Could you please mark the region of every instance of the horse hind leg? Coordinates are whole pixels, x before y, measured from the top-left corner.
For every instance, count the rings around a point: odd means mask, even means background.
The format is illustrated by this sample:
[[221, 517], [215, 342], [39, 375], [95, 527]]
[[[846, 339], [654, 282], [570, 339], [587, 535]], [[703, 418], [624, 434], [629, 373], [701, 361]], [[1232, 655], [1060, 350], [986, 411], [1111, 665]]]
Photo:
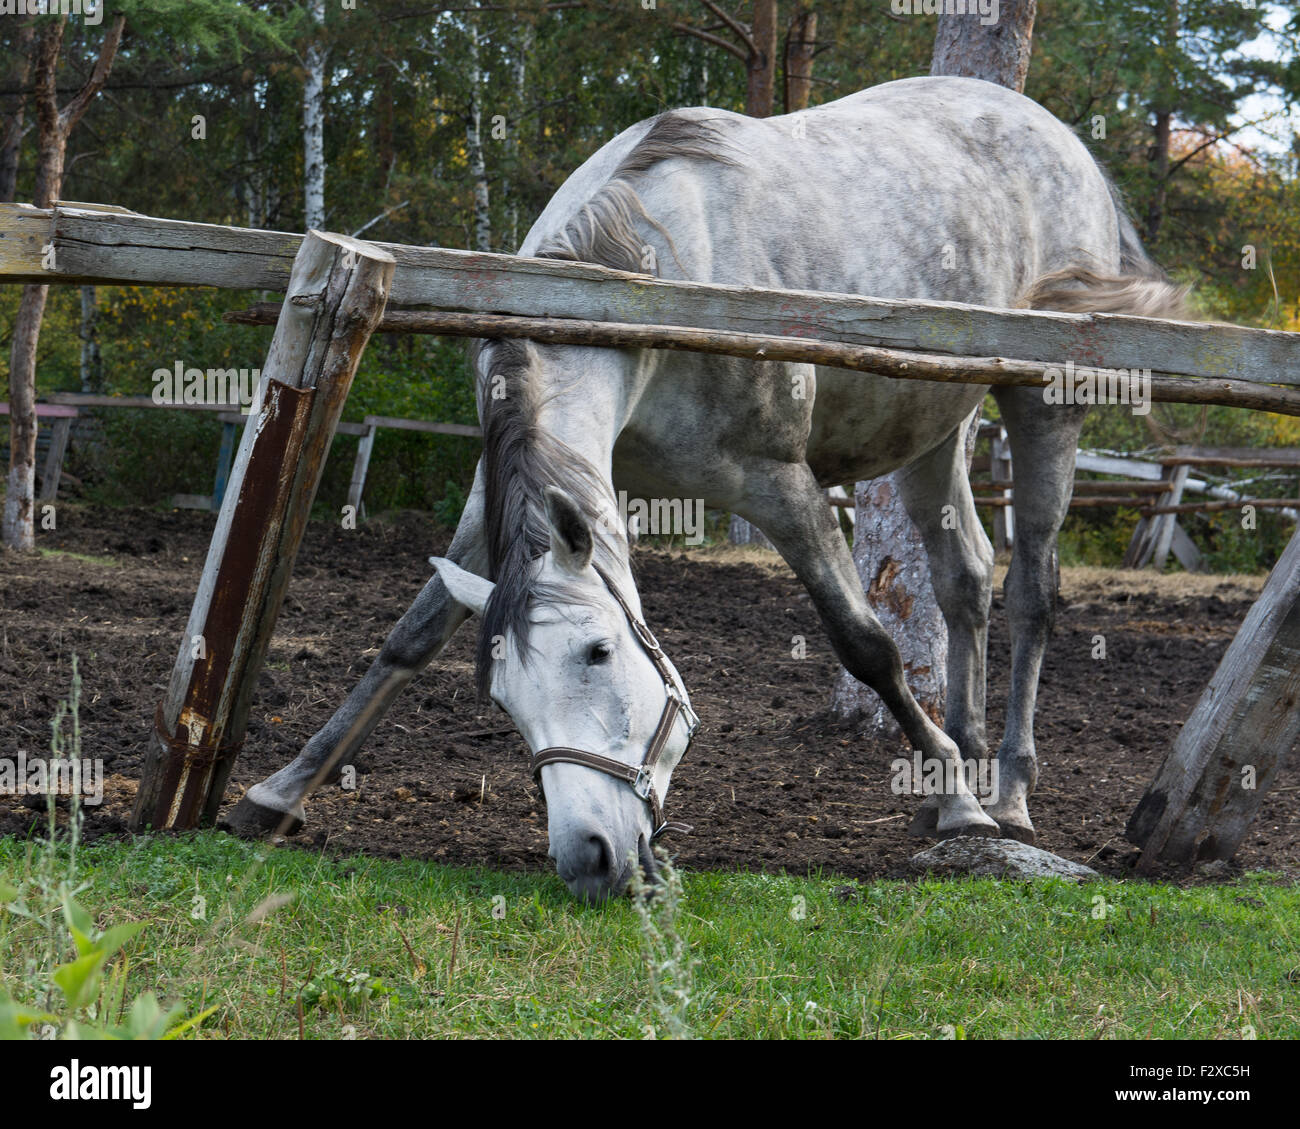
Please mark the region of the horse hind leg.
[[[293, 761], [264, 780], [251, 786], [221, 824], [228, 830], [247, 837], [295, 834], [306, 820], [304, 802], [318, 786], [339, 781], [342, 768], [358, 750], [407, 683], [437, 655], [469, 613], [451, 598], [442, 580], [435, 573], [391, 631], [373, 664], [324, 726], [312, 738]], [[477, 480], [446, 556], [470, 571], [482, 573], [487, 565], [482, 534], [482, 493]]]
[[898, 649], [870, 608], [844, 538], [809, 468], [805, 465], [778, 464], [760, 476], [751, 473], [748, 495], [738, 512], [766, 533], [807, 589], [828, 632], [838, 658], [850, 673], [879, 694], [912, 744], [925, 758], [945, 765], [945, 778], [953, 782], [953, 788], [940, 796], [936, 831], [939, 837], [972, 836], [997, 837], [998, 825], [985, 813], [965, 782], [958, 746], [925, 713], [907, 687]]
[[[994, 555], [975, 508], [966, 467], [967, 422], [960, 425], [944, 443], [903, 469], [897, 477], [907, 511], [921, 534], [930, 564], [930, 575], [948, 633], [945, 731], [957, 744], [969, 768], [972, 762], [984, 762], [988, 754], [985, 712], [987, 627], [992, 591]], [[908, 832], [925, 838], [936, 835], [939, 811], [936, 796], [923, 802]]]
[[1011, 445], [1016, 535], [1004, 588], [1011, 638], [1011, 666], [1005, 731], [997, 756], [997, 800], [987, 809], [1007, 836], [1032, 844], [1036, 834], [1028, 812], [1028, 800], [1036, 785], [1038, 771], [1033, 724], [1039, 678], [1054, 615], [1056, 596], [1056, 549], [1058, 532], [1067, 514], [1072, 491], [1077, 443], [1087, 408], [1047, 405], [1040, 389], [1004, 388], [994, 390]]

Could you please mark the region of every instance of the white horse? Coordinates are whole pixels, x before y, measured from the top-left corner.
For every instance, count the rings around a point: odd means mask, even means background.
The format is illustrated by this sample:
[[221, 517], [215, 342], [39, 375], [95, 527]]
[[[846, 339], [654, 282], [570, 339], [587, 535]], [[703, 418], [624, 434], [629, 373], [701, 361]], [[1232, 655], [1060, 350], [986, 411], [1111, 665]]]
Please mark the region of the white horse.
[[[879, 693], [921, 755], [947, 763], [956, 786], [921, 811], [912, 829], [921, 834], [1034, 836], [1026, 802], [1037, 779], [1032, 723], [1038, 675], [1053, 612], [1055, 538], [1070, 498], [1076, 440], [1085, 409], [1049, 407], [1037, 389], [995, 389], [1015, 457], [1017, 537], [1006, 588], [1013, 651], [1006, 728], [998, 753], [999, 797], [986, 811], [964, 785], [959, 758], [985, 756], [985, 645], [993, 556], [976, 514], [964, 467], [963, 436], [986, 388], [895, 380], [823, 367], [671, 352], [491, 341], [475, 353], [484, 448], [469, 501], [446, 558], [395, 628], [362, 681], [292, 763], [248, 791], [229, 823], [251, 833], [302, 822], [309, 784], [349, 759], [405, 682], [433, 658], [469, 612], [480, 614], [479, 687], [509, 713], [529, 746], [547, 800], [551, 857], [573, 893], [594, 900], [618, 892], [664, 822], [662, 803], [695, 721], [682, 682], [643, 625], [625, 534], [612, 519], [617, 489], [640, 498], [691, 499], [742, 515], [765, 532], [807, 588], [843, 666]], [[705, 108], [672, 111], [632, 127], [608, 143], [565, 182], [528, 235], [519, 254], [587, 261], [680, 279], [888, 297], [1176, 315], [1181, 297], [1145, 255], [1108, 179], [1069, 129], [1024, 96], [975, 79], [921, 78], [889, 83], [795, 115], [762, 120]], [[900, 469], [905, 505], [924, 537], [950, 638], [946, 727], [934, 725], [908, 691], [897, 649], [872, 612], [823, 489]]]

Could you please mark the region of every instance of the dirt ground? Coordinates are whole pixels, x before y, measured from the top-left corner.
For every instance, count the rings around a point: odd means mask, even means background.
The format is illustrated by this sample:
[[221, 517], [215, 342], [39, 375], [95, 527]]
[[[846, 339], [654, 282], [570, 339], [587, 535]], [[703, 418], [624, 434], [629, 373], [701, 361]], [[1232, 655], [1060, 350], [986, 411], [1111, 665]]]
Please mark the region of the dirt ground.
[[[857, 738], [824, 712], [836, 665], [808, 598], [782, 563], [760, 551], [638, 551], [641, 594], [649, 622], [685, 679], [705, 726], [673, 782], [671, 817], [696, 825], [693, 835], [672, 839], [671, 850], [686, 867], [829, 872], [857, 879], [898, 873], [919, 844], [904, 833], [916, 800], [890, 792], [890, 761], [905, 752], [896, 744]], [[45, 751], [56, 702], [69, 693], [71, 656], [77, 655], [83, 681], [83, 756], [104, 758], [106, 801], [87, 815], [87, 837], [125, 833], [144, 741], [175, 657], [210, 536], [211, 514], [60, 506], [58, 531], [42, 533], [40, 558], [0, 553], [0, 756]], [[1041, 772], [1032, 810], [1042, 847], [1112, 874], [1125, 874], [1136, 852], [1121, 837], [1125, 821], [1240, 624], [1260, 580], [1066, 570], [1063, 596], [1043, 675], [1037, 730]], [[382, 721], [360, 758], [358, 791], [327, 789], [311, 802], [301, 845], [501, 868], [547, 868], [545, 810], [526, 770], [525, 749], [503, 713], [476, 707], [472, 685], [472, 631], [467, 626]], [[403, 515], [349, 531], [316, 522], [310, 526], [253, 708], [246, 741], [226, 801], [294, 756], [351, 687], [430, 572], [425, 558], [446, 548], [448, 535], [423, 515]], [[1237, 856], [1240, 866], [1300, 874], [1300, 763], [1292, 758]], [[990, 638], [990, 734], [1001, 734], [1009, 642], [999, 579]], [[12, 796], [0, 796], [0, 834], [27, 834], [39, 816]], [[793, 635], [806, 636], [807, 658], [791, 658]], [[1091, 657], [1097, 634], [1106, 636], [1106, 660]]]

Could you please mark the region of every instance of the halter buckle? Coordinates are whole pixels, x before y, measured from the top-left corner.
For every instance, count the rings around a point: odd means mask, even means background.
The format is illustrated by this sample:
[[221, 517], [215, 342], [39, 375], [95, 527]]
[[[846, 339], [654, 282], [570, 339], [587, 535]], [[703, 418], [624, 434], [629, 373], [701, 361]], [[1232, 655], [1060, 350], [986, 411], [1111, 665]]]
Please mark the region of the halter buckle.
[[636, 795], [641, 799], [648, 802], [653, 790], [653, 771], [643, 764], [638, 767], [635, 779], [632, 783], [632, 787]]
[[676, 686], [670, 684], [667, 689], [669, 697], [676, 701], [680, 715], [686, 721], [688, 742], [693, 739], [701, 724], [700, 718], [687, 699], [678, 691]]
[[662, 649], [650, 628], [642, 621], [628, 612], [628, 618], [633, 629], [644, 646], [653, 654], [662, 653]]

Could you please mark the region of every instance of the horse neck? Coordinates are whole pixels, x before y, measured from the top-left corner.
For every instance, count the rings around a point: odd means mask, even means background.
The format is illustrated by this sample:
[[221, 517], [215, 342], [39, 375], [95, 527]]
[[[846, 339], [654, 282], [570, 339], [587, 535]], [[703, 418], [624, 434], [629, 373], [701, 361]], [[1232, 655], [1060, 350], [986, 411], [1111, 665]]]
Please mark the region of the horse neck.
[[634, 598], [628, 542], [612, 481], [613, 448], [628, 419], [644, 374], [640, 356], [630, 351], [576, 347], [557, 347], [545, 349], [545, 363], [534, 372], [537, 408], [535, 426], [583, 458], [598, 471], [608, 513], [589, 515], [595, 533], [610, 551], [606, 563], [616, 565], [610, 578], [620, 584], [620, 590]]

